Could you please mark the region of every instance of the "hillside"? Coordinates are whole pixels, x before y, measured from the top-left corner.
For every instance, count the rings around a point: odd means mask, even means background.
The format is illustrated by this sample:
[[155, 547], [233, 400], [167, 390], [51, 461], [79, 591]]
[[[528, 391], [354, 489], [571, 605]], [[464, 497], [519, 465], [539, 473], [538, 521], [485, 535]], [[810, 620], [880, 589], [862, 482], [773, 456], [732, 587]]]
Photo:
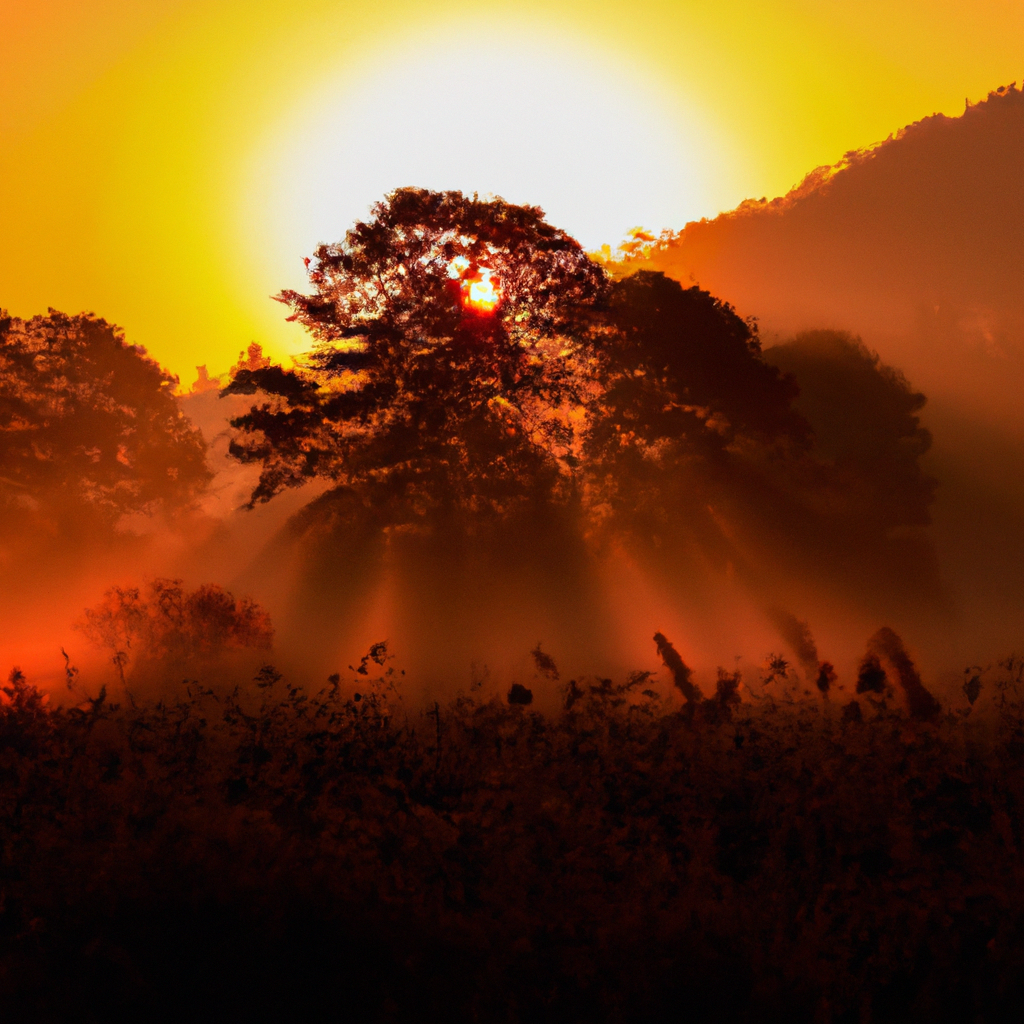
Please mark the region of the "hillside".
[[961, 625], [999, 644], [1018, 635], [1024, 550], [1018, 524], [1024, 519], [1024, 404], [1020, 400], [1024, 373], [1024, 92], [1013, 85], [996, 91], [955, 118], [936, 114], [909, 126], [869, 150], [848, 153], [837, 166], [818, 168], [785, 197], [744, 202], [735, 210], [686, 227], [638, 250], [620, 270], [657, 269], [687, 283], [695, 282], [732, 303], [742, 317], [757, 317], [769, 361], [773, 346], [799, 332], [828, 329], [852, 332], [928, 397], [921, 420], [935, 438], [925, 466], [939, 481], [933, 531], [949, 591], [962, 616]]
[[1016, 385], [1024, 362], [1024, 260], [1020, 259], [1024, 229], [1024, 92], [1011, 85], [953, 118], [937, 114], [910, 125], [870, 150], [848, 153], [837, 166], [817, 168], [788, 195], [771, 200], [749, 201], [717, 218], [690, 224], [651, 250], [648, 265], [728, 298], [742, 315], [756, 315], [766, 335], [826, 327], [856, 331], [888, 361], [900, 366], [932, 398], [951, 390], [976, 405], [1010, 412], [1018, 403], [1006, 377], [1010, 369]]

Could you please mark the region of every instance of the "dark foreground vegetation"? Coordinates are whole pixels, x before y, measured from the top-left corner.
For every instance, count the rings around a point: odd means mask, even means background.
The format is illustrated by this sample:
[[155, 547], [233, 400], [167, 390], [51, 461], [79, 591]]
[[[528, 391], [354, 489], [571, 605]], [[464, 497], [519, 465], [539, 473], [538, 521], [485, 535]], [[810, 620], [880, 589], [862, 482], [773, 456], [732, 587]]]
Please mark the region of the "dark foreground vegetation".
[[[192, 682], [163, 702], [114, 703], [102, 693], [74, 707], [55, 708], [15, 671], [0, 707], [0, 993], [6, 1020], [545, 1021], [996, 1021], [1024, 999], [1024, 706], [1019, 659], [968, 674], [964, 691], [972, 706], [925, 722], [910, 717], [892, 691], [864, 692], [856, 705], [809, 697], [779, 658], [748, 685], [723, 674], [716, 698], [669, 709], [646, 673], [622, 681], [572, 681], [558, 716], [536, 714], [525, 685], [486, 701], [478, 690], [421, 711], [405, 707], [384, 646], [376, 646], [347, 682], [336, 677], [309, 694], [266, 667], [247, 692], [218, 693]], [[538, 647], [536, 667], [553, 687], [557, 669]]]

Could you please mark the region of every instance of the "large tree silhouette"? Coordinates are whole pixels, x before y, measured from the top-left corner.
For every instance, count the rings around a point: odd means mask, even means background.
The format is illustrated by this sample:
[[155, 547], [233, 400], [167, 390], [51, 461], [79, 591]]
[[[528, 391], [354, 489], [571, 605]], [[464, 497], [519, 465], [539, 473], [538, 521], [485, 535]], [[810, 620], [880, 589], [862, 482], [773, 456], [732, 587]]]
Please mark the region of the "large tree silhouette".
[[[408, 188], [394, 192], [336, 245], [320, 245], [310, 266], [311, 295], [286, 292], [279, 297], [313, 336], [315, 347], [307, 362], [289, 371], [276, 366], [238, 372], [224, 393], [262, 394], [261, 402], [235, 421], [234, 456], [263, 468], [252, 502], [267, 501], [282, 489], [323, 477], [389, 521], [408, 521], [432, 511], [504, 514], [523, 502], [558, 501], [582, 492], [601, 502], [602, 481], [613, 475], [621, 496], [671, 467], [666, 448], [675, 447], [675, 463], [726, 461], [739, 445], [803, 442], [808, 427], [790, 406], [797, 389], [761, 357], [756, 335], [727, 305], [697, 288], [686, 290], [658, 273], [614, 282], [569, 235], [548, 225], [537, 208]], [[489, 291], [491, 299], [474, 309], [473, 287]]]
[[252, 501], [266, 501], [284, 488], [318, 477], [332, 481], [336, 492], [374, 509], [379, 521], [409, 522], [431, 515], [502, 515], [525, 502], [558, 500], [570, 493], [580, 445], [581, 411], [591, 384], [592, 314], [608, 288], [605, 276], [574, 239], [547, 224], [537, 208], [406, 188], [393, 193], [336, 245], [320, 245], [310, 266], [311, 295], [286, 292], [279, 297], [311, 334], [316, 345], [307, 362], [293, 371], [274, 367], [237, 373], [225, 393], [262, 394], [265, 399], [233, 423], [238, 432], [230, 450], [237, 458], [263, 467]]

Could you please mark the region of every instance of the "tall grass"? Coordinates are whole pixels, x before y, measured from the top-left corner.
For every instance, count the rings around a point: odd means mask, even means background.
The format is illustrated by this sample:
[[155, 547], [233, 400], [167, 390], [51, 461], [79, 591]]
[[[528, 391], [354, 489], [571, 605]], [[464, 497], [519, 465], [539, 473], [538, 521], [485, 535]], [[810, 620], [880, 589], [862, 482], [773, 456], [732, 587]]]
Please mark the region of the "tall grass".
[[967, 710], [920, 721], [908, 716], [890, 689], [862, 694], [855, 714], [803, 693], [778, 657], [737, 702], [738, 677], [723, 673], [718, 695], [698, 706], [669, 704], [641, 673], [624, 680], [572, 680], [564, 685], [562, 711], [542, 716], [520, 697], [484, 699], [478, 687], [431, 707], [408, 707], [385, 647], [377, 646], [353, 673], [307, 691], [267, 665], [249, 687], [223, 692], [186, 680], [173, 700], [116, 704], [102, 691], [75, 706], [55, 707], [15, 670], [0, 708], [0, 995], [11, 1019], [502, 1021], [995, 1021], [1020, 1004], [1024, 979], [1024, 697], [1020, 659], [966, 673]]

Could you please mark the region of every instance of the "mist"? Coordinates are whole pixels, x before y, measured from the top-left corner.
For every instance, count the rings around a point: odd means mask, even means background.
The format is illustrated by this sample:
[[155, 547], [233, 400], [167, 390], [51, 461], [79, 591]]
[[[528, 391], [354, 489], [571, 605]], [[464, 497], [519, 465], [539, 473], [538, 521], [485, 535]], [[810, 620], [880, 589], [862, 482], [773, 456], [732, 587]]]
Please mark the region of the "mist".
[[[940, 626], [916, 622], [923, 646], [940, 645], [951, 660], [974, 660], [1017, 647], [1024, 602], [1019, 585], [1024, 558], [1020, 523], [1024, 514], [1024, 415], [1019, 397], [1024, 380], [1024, 267], [1019, 256], [1024, 233], [1024, 93], [1013, 84], [966, 108], [961, 117], [932, 116], [909, 126], [870, 150], [848, 153], [836, 167], [820, 167], [784, 198], [748, 201], [730, 213], [694, 224], [649, 246], [623, 269], [648, 266], [727, 298], [741, 316], [757, 318], [767, 360], [794, 373], [803, 390], [795, 404], [812, 420], [821, 443], [839, 444], [837, 420], [858, 424], [865, 450], [869, 447], [864, 405], [845, 401], [838, 386], [831, 387], [832, 412], [801, 376], [814, 372], [793, 346], [807, 350], [814, 332], [837, 332], [854, 339], [922, 395], [918, 416], [931, 441], [921, 460], [922, 475], [935, 481], [934, 499], [920, 528], [936, 557], [935, 598], [949, 609]], [[921, 436], [902, 442], [920, 448]]]
[[721, 665], [753, 672], [777, 648], [796, 660], [812, 684], [826, 662], [852, 687], [866, 640], [885, 624], [907, 638], [931, 684], [949, 690], [962, 663], [990, 662], [1016, 648], [1024, 602], [1017, 584], [1024, 564], [1021, 416], [1017, 395], [1024, 378], [1024, 275], [1015, 246], [1023, 235], [1024, 95], [1010, 86], [955, 118], [929, 117], [865, 153], [849, 153], [837, 168], [820, 168], [782, 199], [754, 202], [656, 241], [615, 267], [610, 316], [627, 341], [615, 357], [625, 367], [650, 354], [688, 404], [665, 419], [648, 375], [641, 389], [626, 375], [608, 394], [623, 420], [645, 419], [647, 450], [630, 463], [608, 445], [589, 454], [603, 466], [586, 495], [525, 505], [493, 522], [449, 515], [417, 530], [315, 474], [253, 503], [262, 473], [228, 449], [242, 437], [228, 422], [254, 408], [254, 386], [222, 395], [222, 386], [269, 368], [257, 344], [218, 377], [203, 366], [175, 401], [204, 442], [209, 479], [192, 502], [152, 503], [98, 528], [72, 522], [23, 530], [4, 556], [14, 585], [5, 589], [3, 658], [56, 685], [63, 675], [62, 647], [97, 672], [112, 672], [81, 634], [82, 615], [111, 589], [176, 578], [193, 589], [211, 583], [258, 602], [274, 624], [272, 659], [297, 676], [321, 679], [350, 665], [382, 638], [423, 694], [450, 692], [485, 670], [497, 691], [534, 671], [528, 653], [541, 640], [571, 676], [658, 668], [653, 632], [669, 634], [698, 673], [712, 679]]

